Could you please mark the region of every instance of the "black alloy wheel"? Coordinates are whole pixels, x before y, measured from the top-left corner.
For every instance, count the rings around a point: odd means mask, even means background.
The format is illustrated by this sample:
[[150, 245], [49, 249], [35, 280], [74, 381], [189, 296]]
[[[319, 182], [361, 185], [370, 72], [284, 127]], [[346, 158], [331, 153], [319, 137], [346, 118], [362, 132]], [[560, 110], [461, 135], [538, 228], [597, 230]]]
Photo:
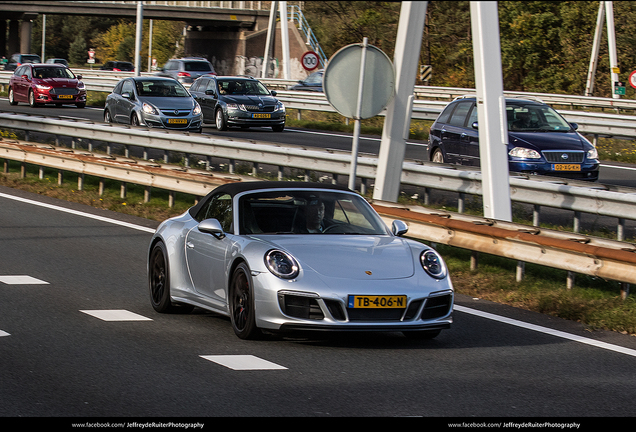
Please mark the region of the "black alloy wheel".
[[170, 285], [169, 270], [166, 247], [163, 242], [159, 241], [155, 245], [152, 250], [149, 261], [149, 287], [151, 303], [153, 307], [157, 312], [164, 313], [180, 312], [185, 313], [190, 312], [194, 306], [186, 305], [173, 305], [170, 296]]
[[230, 312], [233, 329], [236, 335], [242, 339], [258, 339], [262, 332], [256, 327], [253, 288], [249, 267], [244, 263], [240, 263], [234, 271], [231, 281], [230, 288]]

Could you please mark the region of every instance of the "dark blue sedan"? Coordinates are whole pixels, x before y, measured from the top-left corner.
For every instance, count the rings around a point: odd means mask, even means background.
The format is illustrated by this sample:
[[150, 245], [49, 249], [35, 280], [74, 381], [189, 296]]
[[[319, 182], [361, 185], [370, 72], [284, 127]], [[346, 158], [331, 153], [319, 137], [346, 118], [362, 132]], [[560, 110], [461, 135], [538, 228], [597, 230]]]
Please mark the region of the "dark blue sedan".
[[[578, 125], [569, 123], [551, 107], [539, 101], [523, 99], [506, 99], [506, 106], [508, 137], [508, 148], [509, 172], [554, 176], [594, 181], [598, 180], [599, 164], [597, 149], [576, 130]], [[456, 99], [445, 108], [431, 127], [429, 138], [428, 156], [431, 161], [439, 163], [452, 163], [479, 167], [479, 148], [478, 125], [476, 101], [474, 97], [462, 97]]]

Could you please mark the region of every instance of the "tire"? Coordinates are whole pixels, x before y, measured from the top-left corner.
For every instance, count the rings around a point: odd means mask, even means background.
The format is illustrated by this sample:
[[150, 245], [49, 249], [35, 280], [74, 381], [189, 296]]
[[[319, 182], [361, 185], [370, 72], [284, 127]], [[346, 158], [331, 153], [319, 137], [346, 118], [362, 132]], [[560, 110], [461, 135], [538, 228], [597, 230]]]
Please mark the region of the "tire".
[[217, 128], [217, 130], [222, 131], [227, 130], [227, 125], [225, 119], [224, 120], [223, 110], [219, 108], [215, 113], [215, 124]]
[[159, 241], [155, 245], [152, 250], [150, 255], [148, 271], [150, 300], [152, 306], [157, 312], [164, 313], [172, 313], [176, 312], [185, 313], [190, 312], [194, 306], [186, 305], [176, 305], [172, 303], [170, 296], [170, 279], [167, 250], [163, 242]]
[[285, 126], [284, 124], [282, 125], [272, 126], [273, 133], [274, 132], [282, 132], [284, 130]]
[[416, 340], [429, 340], [434, 338], [438, 336], [441, 332], [441, 330], [424, 330], [420, 331], [406, 331], [402, 334], [409, 339]]
[[12, 87], [10, 87], [8, 97], [10, 105], [18, 105], [18, 102], [16, 101], [15, 100], [14, 92]]
[[113, 123], [113, 120], [111, 115], [108, 109], [105, 109], [104, 112], [104, 122], [107, 123]]
[[139, 118], [138, 117], [136, 113], [132, 113], [134, 114], [131, 116], [130, 124], [133, 126], [140, 126]]
[[35, 102], [35, 98], [33, 90], [30, 90], [29, 92], [28, 99], [30, 107], [34, 107], [33, 108], [40, 106]]
[[252, 339], [258, 339], [262, 334], [260, 330], [256, 325], [255, 317], [254, 298], [251, 273], [248, 267], [245, 263], [240, 263], [234, 271], [231, 278], [229, 299], [230, 315], [232, 326], [235, 333], [239, 338], [247, 340]]
[[442, 151], [438, 148], [436, 149], [435, 149], [431, 158], [431, 161], [435, 163], [445, 163], [444, 157]]

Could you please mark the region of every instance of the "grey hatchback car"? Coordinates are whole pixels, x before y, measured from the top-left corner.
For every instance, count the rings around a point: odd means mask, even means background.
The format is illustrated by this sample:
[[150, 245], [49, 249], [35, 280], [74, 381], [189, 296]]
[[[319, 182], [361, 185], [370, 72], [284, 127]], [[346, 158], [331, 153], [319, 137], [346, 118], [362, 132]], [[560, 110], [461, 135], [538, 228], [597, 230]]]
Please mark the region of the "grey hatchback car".
[[188, 58], [174, 59], [169, 60], [160, 71], [155, 75], [169, 77], [175, 79], [182, 83], [191, 83], [201, 76], [206, 75], [216, 75], [215, 71], [211, 63], [206, 58], [189, 57]]
[[178, 130], [201, 132], [202, 122], [202, 116], [200, 106], [183, 86], [174, 79], [158, 77], [131, 77], [121, 80], [107, 97], [104, 110], [104, 121], [108, 123], [114, 122], [127, 124]]

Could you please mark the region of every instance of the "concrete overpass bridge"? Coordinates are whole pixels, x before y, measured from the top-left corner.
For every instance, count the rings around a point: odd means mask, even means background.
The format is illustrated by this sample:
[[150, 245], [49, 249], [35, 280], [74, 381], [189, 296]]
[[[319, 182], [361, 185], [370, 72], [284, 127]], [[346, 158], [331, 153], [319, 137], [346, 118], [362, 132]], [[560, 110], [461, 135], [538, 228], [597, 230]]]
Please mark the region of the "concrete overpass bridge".
[[[143, 1], [143, 19], [185, 21], [185, 55], [205, 56], [212, 62], [219, 74], [243, 74], [247, 71], [260, 70], [266, 43], [271, 2], [261, 1]], [[16, 52], [31, 53], [31, 33], [34, 20], [41, 15], [90, 16], [135, 19], [137, 11], [137, 1], [1, 1], [0, 9], [0, 55], [8, 57]], [[306, 42], [296, 27], [288, 25], [290, 59], [292, 75], [289, 79], [300, 79], [306, 75], [299, 61], [303, 53], [308, 50]], [[281, 33], [279, 22], [276, 31], [272, 56], [276, 59], [282, 59]]]

